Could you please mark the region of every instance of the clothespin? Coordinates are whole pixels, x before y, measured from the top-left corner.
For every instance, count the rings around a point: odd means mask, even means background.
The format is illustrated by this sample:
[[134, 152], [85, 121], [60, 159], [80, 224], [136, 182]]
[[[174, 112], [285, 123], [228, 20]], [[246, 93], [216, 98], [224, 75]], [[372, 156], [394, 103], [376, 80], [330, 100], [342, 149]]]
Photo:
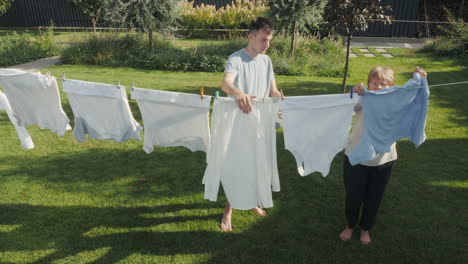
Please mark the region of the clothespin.
[[204, 94], [204, 88], [202, 88], [204, 87], [200, 88], [200, 94], [201, 100], [203, 100]]
[[134, 82], [132, 82], [130, 88], [131, 91], [134, 91], [135, 86], [134, 88]]
[[219, 92], [217, 89], [215, 92], [215, 99], [219, 99]]
[[65, 73], [63, 73], [61, 74], [62, 82], [65, 81]]
[[284, 100], [285, 97], [284, 96], [283, 90], [281, 89], [280, 88], [281, 100]]
[[350, 97], [352, 100], [353, 96], [353, 92], [354, 86], [352, 85], [350, 85]]
[[121, 82], [119, 79], [117, 82], [117, 88], [120, 89]]

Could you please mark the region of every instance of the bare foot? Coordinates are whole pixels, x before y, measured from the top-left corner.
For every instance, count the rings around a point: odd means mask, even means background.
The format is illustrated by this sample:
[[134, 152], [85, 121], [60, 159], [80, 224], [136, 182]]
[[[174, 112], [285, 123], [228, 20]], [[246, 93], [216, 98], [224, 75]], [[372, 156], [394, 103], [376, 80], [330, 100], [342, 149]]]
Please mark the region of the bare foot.
[[266, 216], [267, 214], [266, 210], [264, 210], [258, 207], [256, 207], [251, 210], [253, 211], [259, 215], [262, 216]]
[[361, 229], [360, 240], [363, 245], [367, 245], [371, 243], [371, 239], [370, 236], [369, 231], [362, 230]]
[[220, 226], [223, 231], [232, 231], [231, 217], [232, 213], [232, 208], [229, 203], [226, 203], [226, 207], [225, 207], [223, 216], [221, 221], [221, 225]]
[[339, 234], [339, 238], [343, 241], [347, 241], [351, 239], [353, 231], [353, 229], [348, 227], [347, 225], [344, 230]]

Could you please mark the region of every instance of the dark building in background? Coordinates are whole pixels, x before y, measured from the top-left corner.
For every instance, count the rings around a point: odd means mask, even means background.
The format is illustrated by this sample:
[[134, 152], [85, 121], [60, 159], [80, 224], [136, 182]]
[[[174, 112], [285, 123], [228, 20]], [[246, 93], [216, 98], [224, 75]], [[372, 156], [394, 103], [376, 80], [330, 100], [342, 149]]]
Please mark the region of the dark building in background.
[[82, 14], [80, 10], [72, 6], [65, 0], [15, 0], [9, 10], [0, 17], [0, 27], [30, 27], [49, 26], [52, 20], [54, 26], [61, 27], [90, 27], [91, 25], [87, 17]]
[[[87, 17], [83, 15], [80, 10], [72, 6], [65, 0], [15, 0], [10, 9], [0, 17], [0, 27], [5, 28], [23, 28], [45, 26], [49, 26], [51, 22], [57, 27], [92, 27]], [[390, 25], [385, 25], [381, 22], [374, 22], [369, 25], [368, 31], [360, 32], [354, 35], [363, 36], [407, 37], [418, 37], [418, 32], [417, 23], [406, 23], [396, 22]], [[383, 3], [392, 7], [393, 11], [393, 18], [399, 20], [418, 20], [418, 11], [421, 0], [383, 0]], [[194, 5], [197, 6], [203, 3], [217, 6], [217, 8], [225, 6], [233, 2], [233, 0], [194, 0]], [[107, 27], [101, 20], [97, 26], [100, 27]]]

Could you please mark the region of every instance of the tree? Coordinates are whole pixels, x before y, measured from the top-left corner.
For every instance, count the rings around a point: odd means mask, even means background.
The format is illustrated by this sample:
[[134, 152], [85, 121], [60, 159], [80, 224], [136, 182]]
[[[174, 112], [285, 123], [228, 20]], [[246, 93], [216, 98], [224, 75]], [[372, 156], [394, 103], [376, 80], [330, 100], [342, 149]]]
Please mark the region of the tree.
[[307, 33], [314, 28], [318, 28], [318, 25], [322, 22], [323, 18], [322, 16], [327, 0], [268, 0], [269, 11], [268, 11], [267, 15], [278, 29], [283, 30], [291, 37], [291, 55], [294, 55], [296, 46], [296, 41], [298, 32], [303, 32]]
[[106, 9], [106, 16], [108, 20], [117, 25], [124, 27], [138, 29], [148, 33], [149, 41], [149, 49], [153, 49], [153, 32], [158, 31], [165, 34], [176, 22], [179, 16], [179, 0], [112, 0], [110, 4]]
[[388, 6], [382, 6], [380, 0], [332, 0], [326, 5], [325, 10], [326, 18], [330, 24], [335, 25], [340, 28], [345, 35], [346, 45], [346, 56], [345, 69], [342, 86], [343, 92], [346, 92], [346, 84], [348, 72], [350, 45], [353, 33], [366, 30], [368, 27], [368, 23], [375, 19], [384, 21], [390, 23], [390, 16], [385, 14], [392, 9]]
[[14, 1], [15, 0], [0, 0], [0, 16], [4, 14], [10, 7], [11, 5]]
[[96, 25], [102, 13], [102, 11], [108, 1], [109, 0], [68, 0], [72, 5], [80, 9], [81, 9], [82, 13], [90, 18], [93, 29], [93, 33], [96, 34]]

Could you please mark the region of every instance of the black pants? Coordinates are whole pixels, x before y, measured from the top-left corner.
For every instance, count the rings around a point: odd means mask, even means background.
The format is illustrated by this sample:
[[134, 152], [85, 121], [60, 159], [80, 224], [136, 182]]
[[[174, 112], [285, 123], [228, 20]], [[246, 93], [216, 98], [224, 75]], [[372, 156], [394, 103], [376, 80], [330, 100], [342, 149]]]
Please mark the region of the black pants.
[[359, 227], [364, 230], [370, 230], [375, 224], [378, 211], [387, 184], [390, 178], [393, 164], [393, 160], [382, 165], [376, 166], [365, 166], [360, 164], [353, 166], [351, 165], [347, 156], [345, 154], [344, 169], [344, 182], [346, 193], [346, 197], [345, 212], [348, 226], [351, 228], [355, 227], [359, 219], [359, 215], [362, 205], [362, 212]]

